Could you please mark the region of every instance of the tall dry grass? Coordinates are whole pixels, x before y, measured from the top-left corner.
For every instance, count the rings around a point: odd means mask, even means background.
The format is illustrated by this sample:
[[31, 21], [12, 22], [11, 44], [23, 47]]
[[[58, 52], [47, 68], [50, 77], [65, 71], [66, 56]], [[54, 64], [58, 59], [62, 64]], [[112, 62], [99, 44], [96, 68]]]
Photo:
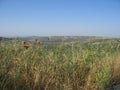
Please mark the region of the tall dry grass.
[[[0, 45], [0, 90], [105, 90], [105, 88], [109, 87], [116, 84], [119, 84], [120, 78], [120, 61], [119, 63], [120, 56], [119, 58], [120, 50], [119, 43], [109, 41], [96, 44], [90, 42], [84, 43], [73, 43], [67, 44], [63, 43], [59, 45], [46, 44], [41, 45], [36, 43], [25, 42], [21, 43], [21, 41], [17, 41], [7, 42], [1, 42]], [[27, 48], [25, 47], [28, 46]]]

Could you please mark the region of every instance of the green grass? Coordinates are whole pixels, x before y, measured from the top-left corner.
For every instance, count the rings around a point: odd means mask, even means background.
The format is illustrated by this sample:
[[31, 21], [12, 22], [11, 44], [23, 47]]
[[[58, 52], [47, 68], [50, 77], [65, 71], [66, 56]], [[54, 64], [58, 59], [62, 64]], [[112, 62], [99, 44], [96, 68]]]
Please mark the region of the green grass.
[[98, 42], [99, 41], [94, 42], [78, 43], [72, 43], [50, 44], [42, 44], [26, 42], [24, 45], [21, 41], [15, 40], [11, 41], [1, 41], [0, 46], [0, 90], [104, 90], [108, 87], [112, 85], [119, 84], [120, 78], [120, 55], [120, 49], [119, 42], [116, 40], [105, 40]]

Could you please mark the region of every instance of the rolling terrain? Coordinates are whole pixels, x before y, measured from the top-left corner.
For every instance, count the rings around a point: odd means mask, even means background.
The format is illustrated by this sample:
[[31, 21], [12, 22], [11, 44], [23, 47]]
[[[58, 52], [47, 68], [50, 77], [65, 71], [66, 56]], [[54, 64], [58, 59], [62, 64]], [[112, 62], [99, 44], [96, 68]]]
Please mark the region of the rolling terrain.
[[[116, 86], [120, 84], [120, 51], [120, 39], [111, 39], [105, 38], [107, 39], [92, 37], [49, 37], [49, 42], [47, 37], [35, 37], [29, 38], [31, 37], [27, 38], [7, 39], [3, 38], [0, 42], [0, 90], [115, 90]], [[43, 43], [36, 42], [36, 39], [42, 41]], [[67, 42], [59, 42], [64, 39]], [[60, 43], [58, 44], [54, 43], [50, 43], [54, 41], [54, 42], [58, 42]], [[119, 90], [118, 87], [116, 90]]]

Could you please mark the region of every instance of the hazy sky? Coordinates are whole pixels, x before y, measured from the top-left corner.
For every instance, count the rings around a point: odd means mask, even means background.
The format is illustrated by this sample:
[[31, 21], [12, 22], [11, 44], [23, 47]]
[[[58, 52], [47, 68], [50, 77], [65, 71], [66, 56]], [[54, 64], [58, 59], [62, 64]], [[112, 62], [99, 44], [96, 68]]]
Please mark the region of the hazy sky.
[[105, 36], [112, 36], [120, 37], [120, 0], [0, 0], [0, 36], [46, 36], [69, 35], [73, 35], [75, 36], [82, 35]]

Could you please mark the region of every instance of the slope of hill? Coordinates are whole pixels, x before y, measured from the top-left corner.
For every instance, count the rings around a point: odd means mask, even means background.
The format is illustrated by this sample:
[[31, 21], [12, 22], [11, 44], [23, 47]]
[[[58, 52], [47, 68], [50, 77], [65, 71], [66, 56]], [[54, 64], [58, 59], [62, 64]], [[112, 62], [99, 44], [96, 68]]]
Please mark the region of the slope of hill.
[[93, 40], [99, 39], [103, 39], [105, 37], [88, 36], [48, 36], [44, 37], [34, 36], [30, 36], [32, 37], [27, 37], [21, 38], [19, 39], [30, 41], [40, 41], [44, 43], [53, 43], [66, 42], [81, 42]]
[[109, 39], [107, 37], [103, 37], [93, 36], [31, 36], [29, 37], [21, 37], [13, 38], [15, 37], [12, 38], [0, 37], [0, 40], [9, 40], [16, 39], [28, 41], [35, 42], [49, 43], [53, 43], [68, 42], [84, 42], [98, 40], [105, 39]]

